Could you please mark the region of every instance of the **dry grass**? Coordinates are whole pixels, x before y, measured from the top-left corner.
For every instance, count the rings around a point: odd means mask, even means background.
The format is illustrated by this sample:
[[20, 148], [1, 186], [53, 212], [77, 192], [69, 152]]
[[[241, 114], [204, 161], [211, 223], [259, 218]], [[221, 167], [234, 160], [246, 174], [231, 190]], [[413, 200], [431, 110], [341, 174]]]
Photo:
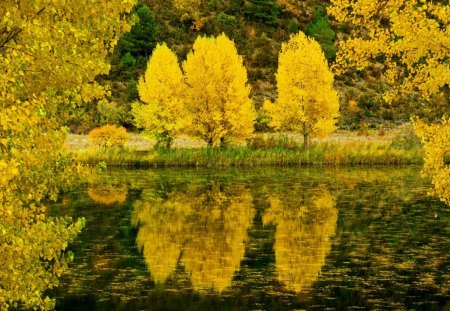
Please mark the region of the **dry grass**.
[[[402, 126], [390, 131], [386, 131], [386, 134], [382, 136], [378, 135], [378, 130], [369, 130], [367, 135], [360, 135], [356, 132], [341, 130], [335, 132], [325, 139], [313, 139], [312, 142], [319, 143], [331, 142], [332, 143], [368, 142], [373, 143], [379, 143], [383, 142], [390, 143], [398, 134], [404, 132], [408, 126]], [[147, 151], [152, 149], [155, 143], [154, 140], [142, 134], [136, 133], [130, 133], [131, 138], [126, 147], [133, 150], [140, 151]], [[87, 135], [82, 135], [70, 134], [67, 139], [66, 143], [69, 151], [75, 151], [86, 150], [95, 146], [88, 139]], [[206, 147], [206, 143], [199, 139], [186, 135], [181, 135], [175, 139], [173, 146], [174, 149], [179, 149], [183, 148], [194, 149], [202, 148]], [[299, 144], [303, 144], [303, 136], [295, 133], [283, 133], [287, 138]], [[254, 137], [265, 139], [278, 136], [281, 134], [275, 133], [255, 133]]]
[[[147, 151], [152, 149], [155, 144], [154, 140], [145, 136], [146, 135], [135, 133], [130, 133], [130, 137], [131, 137], [126, 146], [127, 148], [138, 151]], [[96, 145], [89, 141], [87, 135], [69, 134], [67, 138], [66, 143], [69, 151], [74, 151], [87, 150], [94, 147]], [[198, 139], [186, 135], [182, 135], [174, 140], [173, 148], [197, 148], [206, 147], [206, 143]]]

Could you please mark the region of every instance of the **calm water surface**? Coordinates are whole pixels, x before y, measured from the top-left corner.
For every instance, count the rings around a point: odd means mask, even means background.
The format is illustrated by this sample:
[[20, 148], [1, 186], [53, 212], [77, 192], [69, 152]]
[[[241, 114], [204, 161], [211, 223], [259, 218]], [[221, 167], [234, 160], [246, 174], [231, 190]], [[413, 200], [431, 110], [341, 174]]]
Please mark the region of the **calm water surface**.
[[184, 169], [114, 170], [103, 173], [95, 183], [66, 195], [52, 210], [53, 215], [67, 215], [87, 218], [86, 228], [71, 246], [75, 259], [68, 272], [61, 278], [60, 287], [48, 294], [57, 299], [57, 309], [98, 310], [366, 310], [450, 310], [450, 211], [444, 204], [427, 196], [428, 181], [420, 179], [418, 167], [400, 168], [270, 168], [207, 170]]

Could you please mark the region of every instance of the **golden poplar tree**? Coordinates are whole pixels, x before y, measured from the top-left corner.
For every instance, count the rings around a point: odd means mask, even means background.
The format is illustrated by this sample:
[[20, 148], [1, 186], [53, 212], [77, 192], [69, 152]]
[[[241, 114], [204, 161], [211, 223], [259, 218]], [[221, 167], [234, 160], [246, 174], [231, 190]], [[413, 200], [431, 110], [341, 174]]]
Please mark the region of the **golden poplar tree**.
[[[332, 5], [327, 11], [340, 22], [352, 25], [353, 32], [350, 38], [340, 43], [340, 48], [337, 56], [335, 68], [338, 73], [354, 68], [362, 70], [367, 68], [382, 55], [385, 77], [388, 83], [392, 85], [392, 90], [385, 94], [385, 99], [389, 102], [393, 100], [398, 93], [407, 93], [418, 92], [426, 101], [435, 95], [439, 95], [448, 102], [448, 87], [450, 83], [450, 6], [440, 1], [407, 0], [393, 1], [358, 0], [354, 1], [332, 0]], [[450, 141], [449, 128], [450, 120], [447, 116], [442, 123], [426, 129], [421, 125], [416, 126], [419, 135], [423, 137], [426, 154], [424, 172], [432, 176], [437, 193], [443, 193], [439, 189], [450, 188], [450, 179], [448, 165], [444, 171], [431, 169], [436, 164], [435, 159], [439, 159], [445, 152], [445, 144], [440, 145], [432, 142]], [[434, 133], [435, 138], [430, 137], [430, 133]], [[444, 194], [443, 200], [448, 203]]]
[[70, 218], [45, 218], [45, 202], [49, 199], [55, 200], [60, 189], [68, 187], [80, 170], [63, 151], [66, 132], [61, 130], [60, 115], [68, 107], [105, 97], [109, 92], [94, 81], [98, 74], [107, 74], [110, 68], [108, 57], [122, 33], [130, 29], [130, 24], [126, 16], [134, 6], [135, 0], [95, 1], [91, 0], [69, 1], [43, 0], [0, 1], [0, 61], [2, 68], [0, 75], [0, 277], [0, 310], [13, 305], [27, 309], [46, 309], [54, 307], [54, 300], [41, 296], [44, 291], [58, 284], [58, 277], [67, 267], [71, 256], [62, 252], [82, 228], [83, 221], [71, 222]]
[[256, 114], [252, 100], [249, 98], [250, 88], [247, 84], [247, 74], [242, 57], [238, 55], [234, 42], [222, 34], [216, 38], [198, 37], [194, 44], [192, 52], [188, 54], [187, 59], [183, 64], [187, 86], [187, 107], [192, 123], [191, 132], [196, 136], [201, 138], [211, 146], [223, 145], [226, 139], [237, 139], [242, 140], [250, 137], [254, 130], [253, 126]]
[[139, 97], [144, 104], [133, 104], [133, 112], [137, 125], [142, 127], [153, 136], [156, 138], [158, 147], [169, 148], [177, 135], [189, 124], [189, 120], [184, 108], [183, 98], [186, 89], [183, 75], [176, 56], [165, 44], [160, 45], [158, 44], [153, 53], [148, 63], [145, 76], [140, 78], [138, 86]]
[[298, 34], [292, 35], [287, 43], [283, 43], [279, 59], [278, 71], [276, 75], [277, 81], [278, 97], [276, 103], [265, 102], [263, 107], [271, 119], [270, 125], [278, 130], [298, 132], [303, 134], [305, 150], [309, 148], [309, 141], [311, 137], [325, 137], [335, 130], [335, 126], [339, 112], [339, 104], [338, 95], [333, 86], [334, 79], [320, 46], [316, 41], [299, 32]]

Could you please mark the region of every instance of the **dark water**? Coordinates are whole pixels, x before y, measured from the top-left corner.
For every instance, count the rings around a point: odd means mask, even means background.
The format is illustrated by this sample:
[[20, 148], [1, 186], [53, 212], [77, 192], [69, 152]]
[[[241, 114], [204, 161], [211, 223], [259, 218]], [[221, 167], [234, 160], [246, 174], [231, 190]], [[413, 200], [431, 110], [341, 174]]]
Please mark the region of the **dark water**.
[[49, 294], [57, 299], [57, 309], [72, 310], [370, 310], [450, 310], [450, 211], [444, 204], [427, 196], [428, 181], [420, 179], [418, 167], [400, 168], [355, 168], [351, 169], [309, 168], [268, 168], [212, 170], [162, 170], [115, 170], [105, 173], [91, 186], [68, 194], [52, 209], [52, 213], [86, 218], [86, 228], [71, 246], [75, 259], [68, 272], [61, 278], [59, 287]]

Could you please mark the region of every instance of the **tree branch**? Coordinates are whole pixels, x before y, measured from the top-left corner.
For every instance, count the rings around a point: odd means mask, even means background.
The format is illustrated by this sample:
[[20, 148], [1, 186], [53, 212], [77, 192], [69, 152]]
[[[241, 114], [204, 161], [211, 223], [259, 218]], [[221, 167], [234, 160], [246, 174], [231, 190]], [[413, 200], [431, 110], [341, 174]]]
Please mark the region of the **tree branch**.
[[[7, 44], [12, 40], [16, 38], [23, 30], [24, 29], [19, 28], [15, 28], [10, 31], [6, 39], [0, 45], [0, 50], [5, 48], [6, 44]], [[44, 7], [38, 11], [32, 18], [31, 20], [33, 20], [43, 13], [45, 9], [45, 7]]]

